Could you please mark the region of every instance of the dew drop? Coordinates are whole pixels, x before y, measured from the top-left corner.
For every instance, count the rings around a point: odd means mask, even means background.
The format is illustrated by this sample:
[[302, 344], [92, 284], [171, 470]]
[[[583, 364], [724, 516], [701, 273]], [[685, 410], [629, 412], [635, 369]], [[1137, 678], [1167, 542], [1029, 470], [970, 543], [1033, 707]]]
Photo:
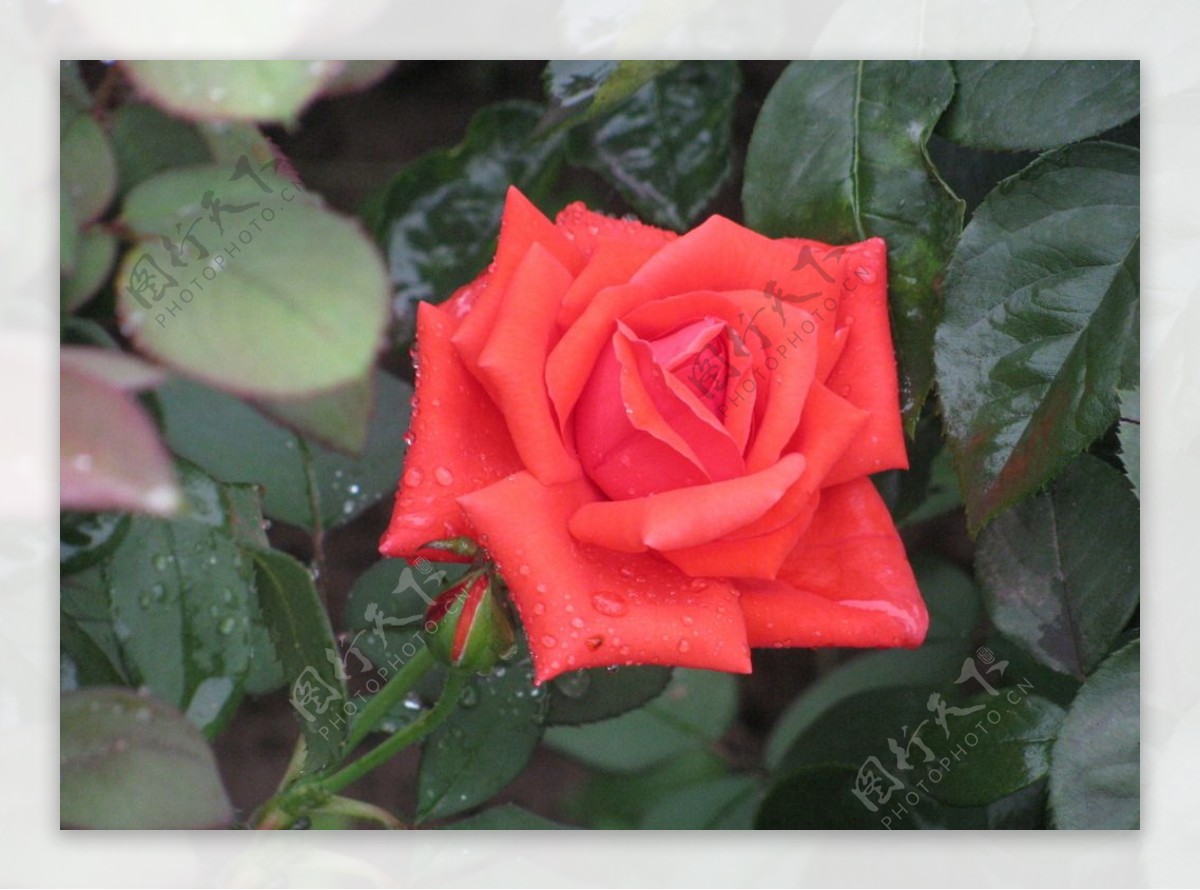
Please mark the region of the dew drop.
[[434, 477], [438, 484], [445, 486], [451, 486], [454, 482], [454, 477], [452, 472], [447, 468], [443, 466], [438, 466], [434, 472]]
[[592, 607], [600, 614], [611, 617], [617, 617], [627, 613], [628, 605], [625, 597], [618, 593], [606, 591], [596, 591], [591, 596]]
[[529, 575], [531, 571], [530, 567], [526, 564], [522, 564], [518, 570], [519, 574], [525, 576]]
[[590, 675], [585, 672], [563, 674], [554, 680], [555, 689], [563, 695], [569, 698], [576, 699], [583, 697], [591, 685]]
[[690, 616], [683, 616], [682, 621], [683, 624], [689, 626], [694, 623], [694, 619]]
[[696, 578], [691, 581], [690, 587], [694, 590], [699, 591], [705, 590], [709, 586], [707, 581], [701, 578]]
[[582, 618], [576, 617], [571, 619], [570, 623], [572, 627], [579, 629], [584, 627], [585, 623]]
[[547, 586], [543, 583], [539, 582], [536, 586], [536, 591], [543, 594], [547, 592]]
[[464, 687], [460, 694], [458, 702], [459, 706], [463, 708], [468, 709], [475, 707], [478, 703], [479, 699], [479, 694], [474, 684], [470, 684]]
[[548, 634], [541, 637], [541, 643], [548, 648], [556, 647], [559, 641], [553, 636]]
[[227, 636], [233, 632], [237, 623], [235, 618], [231, 617], [227, 617], [222, 620], [218, 628], [220, 634]]
[[690, 643], [685, 639], [679, 641], [677, 649], [681, 653], [687, 653], [690, 649]]
[[411, 487], [419, 486], [423, 481], [423, 474], [421, 470], [415, 467], [411, 467], [405, 471], [403, 479], [405, 485]]
[[535, 615], [543, 615], [546, 610], [545, 604], [538, 602], [540, 603], [535, 603], [532, 610]]
[[409, 692], [403, 700], [403, 706], [406, 710], [413, 711], [420, 711], [423, 707], [422, 700], [418, 694]]

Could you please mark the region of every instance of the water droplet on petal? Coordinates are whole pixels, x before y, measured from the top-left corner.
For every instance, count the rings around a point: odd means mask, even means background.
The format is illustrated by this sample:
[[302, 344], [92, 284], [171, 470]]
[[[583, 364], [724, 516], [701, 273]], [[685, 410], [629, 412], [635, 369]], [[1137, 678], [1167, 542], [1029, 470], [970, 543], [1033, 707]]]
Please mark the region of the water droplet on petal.
[[582, 618], [576, 617], [571, 619], [570, 623], [572, 627], [579, 629], [584, 627], [585, 623]]
[[605, 591], [596, 591], [591, 596], [592, 607], [600, 614], [611, 617], [617, 617], [625, 614], [628, 609], [628, 604], [624, 596], [618, 593]]
[[452, 472], [447, 468], [443, 466], [438, 466], [434, 472], [434, 477], [438, 484], [445, 486], [451, 486], [454, 482], [454, 477]]
[[687, 653], [690, 649], [690, 643], [686, 640], [680, 640], [678, 646], [678, 651], [681, 653]]
[[421, 470], [415, 467], [411, 467], [404, 472], [403, 480], [405, 485], [411, 487], [419, 486], [423, 481], [423, 474]]
[[556, 647], [559, 641], [553, 636], [548, 634], [541, 637], [541, 643], [548, 648]]

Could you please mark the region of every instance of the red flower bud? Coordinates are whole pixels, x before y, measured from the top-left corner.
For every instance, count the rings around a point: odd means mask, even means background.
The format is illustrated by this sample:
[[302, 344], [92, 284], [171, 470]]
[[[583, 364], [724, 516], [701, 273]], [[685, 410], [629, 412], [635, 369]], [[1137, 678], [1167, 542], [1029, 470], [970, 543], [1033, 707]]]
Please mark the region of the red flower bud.
[[486, 671], [511, 650], [514, 643], [513, 628], [504, 606], [495, 593], [491, 577], [485, 572], [468, 577], [438, 596], [426, 612], [426, 628], [429, 633], [427, 644], [436, 658], [448, 665], [478, 672]]

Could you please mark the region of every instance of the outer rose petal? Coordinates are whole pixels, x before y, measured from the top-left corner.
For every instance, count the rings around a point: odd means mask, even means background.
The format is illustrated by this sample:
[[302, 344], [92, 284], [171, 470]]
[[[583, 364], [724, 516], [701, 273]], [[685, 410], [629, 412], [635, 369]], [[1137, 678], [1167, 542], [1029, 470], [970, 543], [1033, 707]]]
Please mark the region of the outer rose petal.
[[581, 202], [574, 202], [561, 210], [556, 218], [556, 223], [585, 255], [591, 256], [603, 241], [618, 241], [657, 249], [679, 237], [674, 232], [654, 227], [635, 220], [620, 219], [591, 211]]
[[391, 521], [381, 541], [380, 551], [389, 557], [413, 556], [423, 544], [435, 539], [470, 534], [472, 530], [455, 499], [459, 495], [487, 485], [522, 468], [503, 419], [481, 387], [462, 364], [450, 339], [455, 323], [438, 307], [425, 302], [418, 305], [417, 353], [419, 360], [415, 408], [412, 419], [413, 444], [407, 455]]
[[778, 581], [738, 581], [751, 646], [817, 647], [821, 646], [914, 647], [923, 642], [928, 626], [928, 615], [901, 542], [888, 510], [870, 480], [863, 478], [824, 490], [820, 506], [807, 532], [782, 567]]
[[849, 329], [848, 338], [839, 359], [826, 380], [829, 388], [870, 415], [858, 441], [829, 473], [828, 485], [888, 469], [909, 467], [899, 407], [899, 389], [888, 313], [886, 247], [882, 239], [874, 238], [846, 248], [841, 258], [842, 287], [837, 319]]
[[583, 481], [547, 487], [527, 473], [518, 473], [482, 490], [462, 497], [460, 502], [505, 576], [527, 635], [539, 684], [571, 669], [626, 664], [666, 664], [745, 673], [750, 671], [750, 657], [736, 594], [728, 582], [716, 579], [692, 580], [655, 556], [622, 554], [576, 542], [567, 531], [568, 518], [597, 495]]
[[488, 384], [525, 466], [542, 481], [550, 484], [578, 478], [581, 473], [578, 463], [565, 449], [544, 382], [546, 358], [552, 340], [559, 303], [571, 280], [568, 271], [544, 248], [534, 243], [519, 265], [505, 294], [486, 345], [478, 360], [478, 372]]

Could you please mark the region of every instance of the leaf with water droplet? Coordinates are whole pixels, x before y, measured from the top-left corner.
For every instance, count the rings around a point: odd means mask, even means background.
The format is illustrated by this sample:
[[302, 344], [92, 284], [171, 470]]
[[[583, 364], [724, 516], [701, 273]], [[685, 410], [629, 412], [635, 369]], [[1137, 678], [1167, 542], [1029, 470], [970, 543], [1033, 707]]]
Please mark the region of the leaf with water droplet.
[[575, 725], [608, 719], [642, 706], [658, 697], [668, 685], [671, 677], [671, 668], [655, 666], [634, 666], [611, 669], [588, 669], [560, 675], [550, 686], [550, 707], [547, 717], [547, 725]]
[[456, 709], [442, 726], [427, 741], [422, 755], [418, 780], [417, 820], [422, 821], [452, 815], [482, 803], [502, 789], [524, 769], [541, 739], [546, 708], [546, 696], [537, 692], [532, 681], [532, 666], [527, 656], [515, 665], [472, 681], [479, 694], [475, 706]]

